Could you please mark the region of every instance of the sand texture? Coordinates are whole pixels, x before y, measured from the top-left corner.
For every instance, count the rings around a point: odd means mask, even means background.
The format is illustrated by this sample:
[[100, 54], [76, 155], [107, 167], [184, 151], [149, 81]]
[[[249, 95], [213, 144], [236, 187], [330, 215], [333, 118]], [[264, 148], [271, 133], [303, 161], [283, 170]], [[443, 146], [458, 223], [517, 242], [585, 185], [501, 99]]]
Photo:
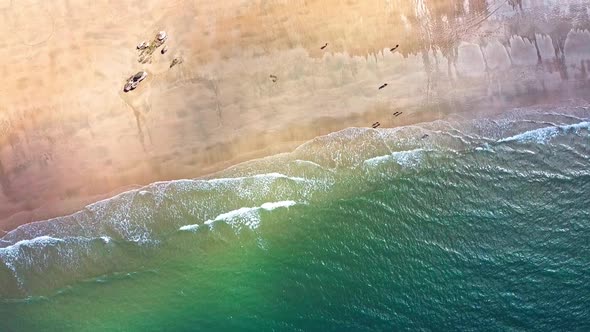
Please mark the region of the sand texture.
[[[27, 222], [49, 218], [77, 211], [87, 204], [129, 188], [155, 181], [203, 176], [242, 161], [289, 150], [314, 137], [352, 126], [367, 127], [378, 120], [383, 128], [457, 116], [478, 116], [482, 113], [506, 111], [516, 106], [555, 102], [573, 98], [585, 98], [588, 90], [587, 70], [590, 58], [588, 4], [583, 1], [488, 1], [478, 0], [460, 1], [294, 0], [290, 1], [228, 0], [221, 1], [149, 0], [138, 1], [88, 0], [72, 1], [0, 0], [0, 77], [0, 228], [6, 231]], [[168, 52], [162, 56], [158, 48], [143, 64], [138, 61], [137, 43], [152, 40], [160, 29], [168, 32]], [[123, 93], [124, 80], [142, 69], [149, 75], [134, 91]], [[173, 58], [184, 60], [170, 69]], [[538, 11], [556, 14], [539, 16]]]

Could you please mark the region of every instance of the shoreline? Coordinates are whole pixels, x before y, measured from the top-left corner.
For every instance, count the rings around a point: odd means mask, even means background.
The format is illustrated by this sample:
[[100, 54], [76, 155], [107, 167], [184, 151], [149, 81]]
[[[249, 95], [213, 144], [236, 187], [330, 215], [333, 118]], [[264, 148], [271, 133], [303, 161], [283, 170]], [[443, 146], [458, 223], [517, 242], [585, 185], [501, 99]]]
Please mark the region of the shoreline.
[[[178, 0], [172, 7], [157, 0], [145, 0], [139, 9], [124, 3], [92, 2], [93, 10], [89, 12], [84, 2], [73, 4], [58, 0], [50, 3], [23, 6], [16, 4], [0, 10], [7, 20], [0, 20], [0, 31], [7, 32], [0, 53], [6, 60], [0, 67], [10, 85], [0, 87], [0, 154], [0, 230], [8, 231], [24, 223], [70, 214], [97, 200], [158, 181], [209, 176], [242, 162], [289, 151], [312, 138], [351, 127], [367, 127], [378, 121], [383, 129], [454, 117], [477, 117], [524, 105], [549, 104], [570, 98], [588, 98], [582, 91], [590, 86], [585, 61], [588, 30], [563, 29], [563, 21], [543, 22], [544, 33], [531, 42], [527, 30], [519, 33], [520, 22], [535, 25], [534, 8], [517, 15], [514, 8], [504, 4], [472, 29], [462, 19], [482, 19], [480, 12], [464, 13], [448, 25], [459, 31], [470, 29], [469, 34], [433, 35], [447, 32], [414, 22], [439, 22], [451, 8], [440, 2], [418, 18], [412, 1], [385, 10], [380, 2], [342, 2], [338, 1], [278, 3], [204, 2], [197, 7], [192, 1]], [[135, 47], [140, 40], [149, 40], [158, 30], [167, 30], [169, 51], [163, 56], [156, 50], [152, 62], [140, 65]], [[141, 69], [151, 74], [137, 89], [127, 94], [120, 91], [126, 78]], [[184, 62], [169, 69], [171, 59], [182, 56]], [[322, 15], [327, 8], [341, 15]], [[403, 116], [391, 117], [393, 111], [404, 111]], [[389, 48], [397, 43], [401, 46], [393, 53]], [[127, 24], [136, 19], [143, 24]], [[122, 18], [112, 13], [126, 13]]]
[[[316, 138], [352, 127], [345, 127], [333, 126], [334, 123], [345, 119], [334, 119], [315, 120], [320, 121], [327, 125], [318, 128], [330, 128], [330, 125], [339, 129], [327, 129], [315, 130], [318, 134], [309, 136], [303, 139], [293, 140], [286, 140], [282, 137], [276, 137], [281, 143], [277, 144], [275, 139], [273, 144], [261, 149], [244, 152], [239, 155], [227, 160], [213, 163], [202, 167], [194, 176], [168, 179], [157, 179], [141, 184], [131, 184], [116, 188], [107, 193], [93, 196], [81, 197], [60, 202], [57, 209], [53, 202], [32, 211], [22, 211], [5, 219], [0, 220], [1, 230], [7, 233], [21, 225], [66, 216], [78, 212], [88, 205], [103, 200], [108, 199], [124, 192], [139, 189], [153, 183], [186, 179], [199, 179], [212, 178], [217, 174], [232, 167], [258, 159], [264, 158], [283, 153], [290, 153], [299, 146]], [[443, 119], [435, 114], [417, 114], [421, 116], [415, 121], [398, 118], [402, 124], [391, 127], [380, 127], [384, 128], [394, 128]], [[366, 122], [375, 117], [375, 112], [368, 112], [362, 115], [353, 116], [350, 122], [362, 121]], [[304, 129], [298, 128], [301, 132], [309, 132]], [[290, 132], [297, 131], [292, 128]]]
[[[203, 167], [193, 176], [165, 179], [157, 179], [141, 184], [130, 184], [114, 189], [108, 193], [61, 201], [57, 206], [42, 206], [33, 211], [22, 211], [18, 213], [0, 221], [2, 236], [22, 225], [49, 220], [74, 214], [82, 210], [88, 205], [112, 198], [122, 193], [143, 188], [154, 183], [183, 180], [213, 179], [218, 174], [236, 166], [256, 160], [274, 156], [280, 154], [293, 152], [299, 146], [319, 137], [350, 128], [354, 128], [359, 126], [350, 126], [337, 129], [319, 130], [319, 134], [306, 139], [294, 140], [286, 140], [282, 137], [274, 137], [282, 142], [278, 145], [275, 140], [273, 144], [261, 149], [244, 152], [230, 159], [210, 164]], [[504, 106], [511, 109], [496, 108], [490, 105], [486, 108], [475, 113], [459, 112], [445, 112], [441, 113], [429, 112], [407, 112], [411, 118], [395, 118], [401, 123], [395, 126], [385, 126], [378, 129], [389, 129], [415, 125], [440, 120], [449, 120], [456, 116], [460, 117], [465, 121], [485, 118], [491, 116], [502, 114], [515, 108], [536, 106], [543, 107], [553, 106], [542, 102], [551, 100], [553, 96], [544, 96], [549, 99], [536, 102], [522, 102]], [[318, 120], [327, 125], [319, 128], [330, 128], [330, 125], [339, 120], [345, 123], [366, 122], [375, 119], [379, 112], [373, 111], [347, 118]], [[584, 91], [580, 90], [578, 95], [570, 95], [569, 97], [581, 99], [584, 95]], [[302, 132], [310, 132], [309, 130], [298, 128]], [[369, 129], [369, 126], [359, 127]]]

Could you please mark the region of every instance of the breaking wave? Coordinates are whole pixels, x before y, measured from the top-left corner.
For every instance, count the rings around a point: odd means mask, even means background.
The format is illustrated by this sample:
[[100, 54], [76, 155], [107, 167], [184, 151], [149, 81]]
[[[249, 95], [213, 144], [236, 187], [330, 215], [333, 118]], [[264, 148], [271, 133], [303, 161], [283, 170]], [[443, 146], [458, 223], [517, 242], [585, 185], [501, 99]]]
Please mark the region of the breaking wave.
[[365, 164], [370, 165], [375, 165], [386, 161], [393, 160], [402, 166], [409, 167], [414, 167], [418, 165], [420, 161], [425, 150], [421, 148], [405, 151], [399, 151], [393, 152], [389, 155], [379, 156], [368, 159], [364, 161]]
[[[470, 121], [437, 121], [410, 126], [389, 129], [351, 128], [316, 138], [300, 146], [292, 152], [255, 160], [234, 166], [209, 178], [157, 182], [95, 203], [72, 215], [22, 225], [0, 238], [0, 296], [24, 296], [93, 276], [128, 269], [132, 261], [145, 250], [158, 250], [181, 233], [194, 232], [203, 227], [223, 223], [238, 232], [252, 230], [267, 222], [273, 223], [272, 214], [265, 218], [263, 213], [300, 204], [318, 204], [372, 190], [383, 183], [393, 183], [402, 177], [417, 172], [435, 172], [444, 163], [468, 169], [481, 166], [482, 173], [496, 171], [509, 176], [529, 176], [533, 178], [548, 174], [564, 178], [587, 173], [590, 108], [584, 107], [551, 107], [513, 110], [502, 116]], [[561, 149], [572, 161], [572, 169], [560, 170], [561, 158], [545, 156], [538, 144]], [[495, 158], [512, 161], [510, 170], [502, 171], [502, 163], [494, 164]], [[546, 170], [532, 170], [531, 165], [543, 164]]]
[[[260, 210], [271, 211], [278, 208], [289, 207], [298, 204], [294, 201], [281, 201], [279, 202], [271, 202], [265, 203], [258, 207], [244, 207], [221, 214], [212, 219], [206, 221], [202, 224], [205, 225], [212, 226], [215, 222], [222, 221], [240, 230], [244, 226], [253, 229], [258, 228], [260, 221]], [[196, 231], [200, 225], [198, 224], [192, 224], [180, 227], [179, 230], [184, 231]]]
[[577, 133], [581, 130], [586, 130], [587, 132], [590, 128], [590, 122], [584, 121], [583, 122], [567, 125], [556, 125], [532, 130], [519, 134], [499, 140], [499, 142], [508, 142], [512, 141], [525, 142], [532, 142], [540, 144], [546, 144], [550, 140], [555, 137], [559, 135], [564, 134], [570, 131]]

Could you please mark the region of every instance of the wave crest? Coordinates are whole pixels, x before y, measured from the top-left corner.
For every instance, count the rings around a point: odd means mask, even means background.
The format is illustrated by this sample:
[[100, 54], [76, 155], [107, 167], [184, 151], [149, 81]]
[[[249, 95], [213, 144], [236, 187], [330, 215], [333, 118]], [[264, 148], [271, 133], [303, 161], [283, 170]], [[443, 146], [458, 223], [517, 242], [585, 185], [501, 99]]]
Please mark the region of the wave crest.
[[[260, 210], [272, 211], [278, 208], [287, 208], [298, 204], [294, 201], [288, 199], [287, 201], [271, 202], [264, 203], [258, 207], [244, 207], [221, 214], [212, 219], [207, 220], [202, 224], [211, 226], [216, 222], [222, 221], [238, 230], [242, 229], [244, 227], [254, 229], [258, 227], [260, 223]], [[196, 224], [192, 224], [190, 225], [185, 225], [179, 228], [180, 231], [195, 231], [202, 225]]]

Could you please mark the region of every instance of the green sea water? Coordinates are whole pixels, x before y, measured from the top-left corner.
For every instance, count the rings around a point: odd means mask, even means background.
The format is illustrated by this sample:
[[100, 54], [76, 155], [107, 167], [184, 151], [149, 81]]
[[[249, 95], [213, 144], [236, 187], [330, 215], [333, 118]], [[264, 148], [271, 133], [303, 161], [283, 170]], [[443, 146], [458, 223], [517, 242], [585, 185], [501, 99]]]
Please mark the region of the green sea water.
[[589, 331], [590, 323], [590, 108], [582, 106], [512, 110], [502, 117], [466, 121], [441, 121], [393, 129], [352, 128], [314, 139], [293, 152], [242, 164], [208, 178], [157, 183], [96, 203], [73, 215], [26, 225], [6, 234], [0, 243], [0, 331], [397, 331], [401, 330], [556, 331]]

